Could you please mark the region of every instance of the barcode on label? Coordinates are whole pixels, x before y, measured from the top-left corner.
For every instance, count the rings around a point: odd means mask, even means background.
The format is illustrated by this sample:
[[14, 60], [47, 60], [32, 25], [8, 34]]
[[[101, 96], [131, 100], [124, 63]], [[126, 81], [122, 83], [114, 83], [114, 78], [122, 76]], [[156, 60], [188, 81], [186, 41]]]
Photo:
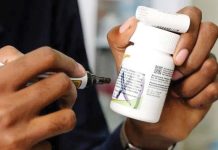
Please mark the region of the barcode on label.
[[159, 66], [156, 65], [154, 71], [155, 74], [157, 74], [161, 75], [162, 73], [163, 67]]

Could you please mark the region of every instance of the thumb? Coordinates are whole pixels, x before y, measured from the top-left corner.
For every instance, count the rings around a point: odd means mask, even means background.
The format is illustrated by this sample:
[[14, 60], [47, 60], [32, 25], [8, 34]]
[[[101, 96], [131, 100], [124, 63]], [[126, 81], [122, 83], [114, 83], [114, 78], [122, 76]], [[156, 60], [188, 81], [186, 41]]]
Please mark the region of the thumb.
[[180, 39], [177, 45], [176, 51], [173, 56], [175, 64], [178, 66], [182, 66], [185, 62], [188, 58], [189, 60], [189, 55], [191, 55], [193, 48], [194, 48], [198, 38], [199, 31], [201, 24], [202, 15], [201, 11], [197, 8], [193, 7], [186, 7], [182, 9], [177, 13], [179, 13], [184, 14], [190, 17], [190, 26], [188, 32], [182, 34]]
[[129, 41], [136, 28], [137, 22], [136, 18], [134, 17], [132, 17], [128, 19], [123, 25], [115, 27], [109, 31], [108, 35], [107, 36], [109, 45], [112, 51], [112, 53], [114, 57], [117, 69], [119, 70], [122, 60], [125, 48], [131, 43]]
[[4, 64], [6, 64], [15, 60], [23, 56], [23, 54], [15, 48], [11, 46], [6, 46], [0, 49], [0, 62]]

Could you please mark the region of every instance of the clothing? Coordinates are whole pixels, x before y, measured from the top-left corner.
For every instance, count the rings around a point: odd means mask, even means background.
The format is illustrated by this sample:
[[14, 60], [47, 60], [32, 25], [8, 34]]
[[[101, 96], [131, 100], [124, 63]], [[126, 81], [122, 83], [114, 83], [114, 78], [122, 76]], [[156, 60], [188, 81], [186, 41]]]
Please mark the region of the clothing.
[[[24, 53], [26, 53], [42, 46], [49, 46], [60, 51], [73, 58], [84, 66], [88, 71], [89, 69], [84, 44], [83, 36], [77, 2], [76, 0], [0, 0], [0, 46], [11, 45], [15, 47]], [[77, 115], [77, 124], [75, 130], [57, 137], [53, 139], [54, 149], [63, 150], [107, 150], [111, 149], [116, 150], [121, 150], [120, 136], [120, 127], [111, 135], [110, 135], [101, 109], [98, 100], [95, 88], [89, 88], [89, 89], [78, 91], [78, 99], [73, 109]]]

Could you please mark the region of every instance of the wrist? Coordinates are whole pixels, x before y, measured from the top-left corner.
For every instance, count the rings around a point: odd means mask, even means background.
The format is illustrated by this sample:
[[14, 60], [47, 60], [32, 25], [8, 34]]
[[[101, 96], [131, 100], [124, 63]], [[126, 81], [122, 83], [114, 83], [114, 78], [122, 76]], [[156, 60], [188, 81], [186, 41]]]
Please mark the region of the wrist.
[[127, 139], [130, 144], [141, 149], [161, 150], [167, 150], [174, 145], [175, 142], [160, 135], [160, 134], [155, 126], [155, 124], [148, 124], [148, 126], [152, 126], [153, 127], [145, 130], [143, 127], [145, 123], [137, 122], [135, 125], [135, 121], [131, 120], [132, 119], [127, 119], [127, 120], [124, 124], [123, 129]]

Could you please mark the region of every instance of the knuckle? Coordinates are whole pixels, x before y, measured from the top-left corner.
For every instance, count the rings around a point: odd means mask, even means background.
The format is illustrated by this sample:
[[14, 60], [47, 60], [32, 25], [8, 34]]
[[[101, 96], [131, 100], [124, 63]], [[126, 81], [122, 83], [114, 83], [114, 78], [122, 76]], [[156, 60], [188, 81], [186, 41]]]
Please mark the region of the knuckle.
[[48, 46], [43, 46], [41, 47], [37, 50], [45, 51], [49, 51], [49, 52], [54, 50], [50, 47]]
[[5, 53], [10, 56], [18, 56], [22, 54], [22, 53], [15, 48], [15, 47], [8, 45], [6, 46], [5, 46], [2, 48], [0, 49], [4, 52], [2, 53]]
[[179, 134], [178, 137], [179, 141], [181, 141], [187, 138], [189, 134], [188, 132], [183, 132]]
[[197, 7], [194, 6], [190, 7], [190, 9], [191, 10], [200, 18], [202, 18], [202, 11]]
[[184, 69], [186, 70], [184, 71], [190, 73], [196, 71], [198, 69], [198, 65], [195, 61], [195, 60], [188, 59], [187, 63], [186, 64]]
[[67, 130], [71, 130], [75, 127], [76, 121], [76, 116], [74, 112], [72, 110], [68, 109], [67, 111], [66, 109], [66, 114], [63, 118], [63, 122]]
[[7, 50], [9, 52], [16, 52], [18, 50], [16, 48], [10, 45], [6, 45], [8, 46], [5, 46], [1, 49]]
[[10, 127], [14, 122], [15, 120], [13, 113], [11, 113], [11, 111], [9, 109], [8, 107], [6, 111], [5, 109], [0, 111], [0, 117], [1, 123], [1, 127], [6, 128]]
[[112, 35], [113, 35], [116, 28], [119, 28], [117, 27], [110, 29], [108, 33], [107, 34], [107, 39], [109, 42], [113, 40]]
[[60, 117], [59, 121], [57, 122], [58, 121], [53, 121], [52, 124], [53, 125], [49, 127], [52, 132], [63, 131], [67, 131], [71, 130], [75, 127], [76, 121], [75, 113], [71, 110], [69, 109], [65, 109], [63, 114]]
[[18, 147], [19, 142], [20, 140], [19, 141], [19, 136], [11, 133], [10, 133], [6, 135], [4, 135], [4, 144], [10, 147], [11, 149], [14, 148]]
[[118, 34], [119, 26], [117, 26], [113, 28], [108, 32], [107, 37], [108, 42], [110, 47], [115, 48], [113, 47], [118, 47], [118, 45], [117, 45], [121, 38], [119, 32]]
[[173, 133], [173, 135], [171, 134], [168, 136], [172, 138], [176, 141], [181, 141], [187, 138], [189, 134], [190, 133], [186, 130], [183, 130], [182, 132], [179, 130], [176, 129], [172, 131]]
[[113, 42], [112, 34], [112, 30], [108, 32], [107, 35], [107, 40], [110, 46], [111, 46], [111, 45]]
[[10, 145], [16, 145], [16, 140], [15, 136], [10, 134], [11, 135], [9, 135], [5, 138], [5, 142], [9, 144]]
[[174, 94], [178, 95], [178, 96], [183, 98], [187, 98], [191, 97], [192, 93], [191, 91], [193, 90], [189, 88], [188, 91], [186, 87], [187, 87], [187, 86], [185, 82], [183, 83], [177, 87], [176, 88], [175, 93]]
[[217, 25], [215, 23], [211, 22], [204, 22], [203, 24], [205, 28], [207, 28], [209, 30], [213, 31], [217, 31]]
[[198, 7], [192, 6], [187, 6], [189, 7], [185, 7], [185, 11], [189, 12], [190, 13], [195, 14], [197, 17], [201, 19], [202, 17], [202, 12]]
[[47, 47], [42, 47], [38, 49], [38, 50], [45, 62], [43, 62], [47, 64], [48, 65], [52, 65], [50, 66], [54, 65], [57, 59], [57, 55], [54, 50], [50, 47], [49, 47], [45, 46]]
[[218, 87], [216, 83], [211, 83], [213, 84], [210, 84], [207, 91], [208, 97], [212, 98], [212, 99], [216, 98], [214, 99], [218, 98]]
[[204, 64], [204, 69], [203, 70], [205, 75], [211, 74], [215, 74], [216, 75], [218, 71], [218, 66], [216, 60], [212, 58], [208, 59]]
[[218, 28], [216, 24], [212, 22], [203, 22], [202, 25], [204, 30], [206, 30], [206, 34], [208, 32], [210, 34], [214, 34], [216, 37], [217, 39], [218, 33]]
[[184, 98], [188, 98], [192, 97], [193, 93], [191, 91], [183, 90], [181, 92], [181, 96]]

